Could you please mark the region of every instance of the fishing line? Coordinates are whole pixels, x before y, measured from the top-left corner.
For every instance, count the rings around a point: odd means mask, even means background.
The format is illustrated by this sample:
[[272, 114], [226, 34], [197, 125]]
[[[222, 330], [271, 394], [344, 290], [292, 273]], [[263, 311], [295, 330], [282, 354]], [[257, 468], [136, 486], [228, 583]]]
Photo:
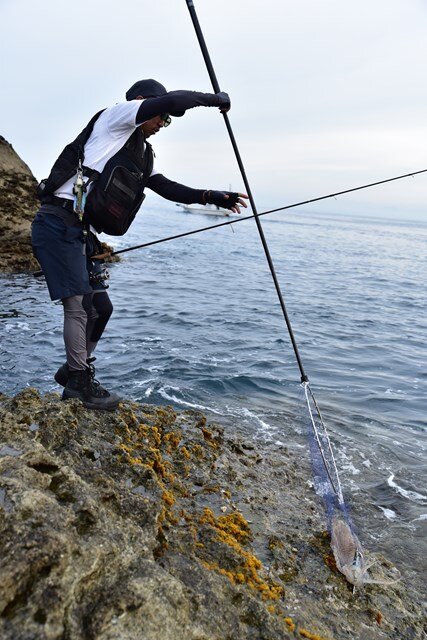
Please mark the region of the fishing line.
[[[314, 436], [312, 443], [317, 442], [317, 452], [321, 455], [323, 471], [326, 471], [327, 483], [324, 494], [327, 495], [329, 490], [333, 492], [335, 506], [345, 515], [345, 505], [338, 473], [326, 428], [303, 366], [290, 321], [267, 243], [252, 194], [245, 170], [227, 113], [222, 113], [240, 171], [250, 202], [260, 237], [269, 266], [290, 338], [301, 375], [301, 380], [305, 393], [310, 418], [310, 422]], [[220, 89], [199, 22], [195, 10], [193, 0], [186, 0], [187, 5], [211, 81], [215, 93], [220, 93]]]
[[422, 173], [427, 172], [427, 169], [424, 169], [360, 186], [347, 189], [287, 205], [252, 215], [242, 216], [220, 223], [215, 224], [159, 239], [112, 252], [97, 255], [92, 257], [94, 259], [101, 259], [135, 250], [149, 247], [154, 245], [211, 230], [217, 228], [231, 225], [273, 213], [290, 209], [316, 202], [360, 190], [369, 188], [390, 182], [414, 176]]

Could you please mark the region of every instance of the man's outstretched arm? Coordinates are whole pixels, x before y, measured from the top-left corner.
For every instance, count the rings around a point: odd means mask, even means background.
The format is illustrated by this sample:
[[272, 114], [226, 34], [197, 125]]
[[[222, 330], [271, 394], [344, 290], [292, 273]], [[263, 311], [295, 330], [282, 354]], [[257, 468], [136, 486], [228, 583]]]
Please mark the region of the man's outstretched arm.
[[199, 189], [194, 189], [170, 180], [161, 174], [156, 174], [151, 176], [146, 186], [165, 199], [186, 204], [202, 204], [200, 205], [212, 204], [229, 209], [236, 213], [240, 213], [240, 206], [246, 207], [247, 205], [242, 198], [247, 199], [248, 195], [234, 192], [219, 191]]
[[204, 204], [203, 197], [205, 190], [201, 189], [194, 189], [170, 180], [161, 174], [158, 173], [151, 176], [147, 184], [147, 187], [164, 198], [175, 202], [179, 202], [185, 204]]
[[192, 91], [179, 90], [170, 92], [162, 96], [155, 98], [148, 98], [142, 101], [136, 117], [136, 124], [140, 124], [156, 116], [166, 113], [172, 115], [182, 115], [187, 110], [198, 106], [213, 107], [218, 107], [223, 112], [230, 110], [230, 97], [224, 92], [215, 94]]

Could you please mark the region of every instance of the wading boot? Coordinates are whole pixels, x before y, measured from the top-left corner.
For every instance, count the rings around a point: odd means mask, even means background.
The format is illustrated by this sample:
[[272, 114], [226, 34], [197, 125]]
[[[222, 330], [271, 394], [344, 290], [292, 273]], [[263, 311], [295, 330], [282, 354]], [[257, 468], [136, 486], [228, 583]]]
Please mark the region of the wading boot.
[[67, 363], [65, 363], [58, 369], [54, 376], [55, 381], [60, 385], [64, 387], [66, 386], [68, 380], [69, 374], [69, 368]]
[[84, 370], [69, 370], [67, 382], [62, 395], [62, 400], [74, 398], [79, 399], [86, 408], [101, 410], [115, 410], [122, 399], [117, 394], [109, 392], [101, 386], [99, 382], [94, 378], [89, 367]]
[[[67, 361], [58, 369], [54, 376], [55, 381], [61, 386], [65, 387], [67, 383], [69, 375], [69, 367]], [[87, 359], [87, 363], [91, 372], [92, 378], [96, 377], [95, 376], [95, 368], [93, 362], [97, 359], [94, 356]]]

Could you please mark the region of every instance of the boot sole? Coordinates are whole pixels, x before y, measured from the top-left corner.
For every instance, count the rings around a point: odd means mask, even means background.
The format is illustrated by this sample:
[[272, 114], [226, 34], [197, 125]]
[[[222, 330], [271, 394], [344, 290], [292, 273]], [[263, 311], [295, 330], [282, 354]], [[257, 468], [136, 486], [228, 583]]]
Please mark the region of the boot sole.
[[111, 406], [105, 407], [106, 406], [101, 406], [90, 403], [89, 402], [81, 401], [84, 407], [93, 410], [111, 411], [115, 411], [118, 408], [119, 402], [118, 402]]
[[119, 404], [122, 400], [120, 399], [115, 401], [108, 405], [104, 405], [98, 404], [83, 400], [79, 395], [73, 395], [68, 390], [66, 395], [65, 390], [64, 391], [61, 399], [64, 401], [71, 399], [78, 399], [83, 405], [86, 408], [94, 410], [113, 411], [117, 409]]

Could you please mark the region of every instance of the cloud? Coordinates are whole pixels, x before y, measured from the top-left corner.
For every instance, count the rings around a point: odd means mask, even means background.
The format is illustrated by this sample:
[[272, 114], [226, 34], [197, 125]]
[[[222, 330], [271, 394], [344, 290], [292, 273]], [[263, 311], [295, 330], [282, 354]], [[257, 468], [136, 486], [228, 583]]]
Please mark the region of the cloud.
[[[220, 84], [232, 96], [231, 122], [252, 184], [264, 202], [276, 202], [300, 194], [375, 178], [427, 167], [425, 148], [427, 86], [424, 80], [424, 62], [427, 57], [427, 6], [419, 0], [362, 0], [352, 4], [338, 0], [265, 0], [261, 5], [241, 0], [206, 2], [198, 1], [196, 7]], [[142, 0], [122, 0], [119, 7], [110, 0], [76, 1], [71, 6], [62, 0], [45, 0], [41, 6], [27, 0], [16, 0], [12, 3], [0, 3], [2, 38], [0, 54], [5, 62], [2, 79], [1, 130], [39, 177], [45, 176], [58, 153], [99, 109], [122, 99], [125, 90], [137, 79], [154, 76], [171, 89], [184, 88], [208, 91], [212, 90], [185, 3], [169, 0], [155, 4]], [[221, 116], [209, 109], [193, 110], [154, 140], [159, 162], [166, 174], [193, 185], [242, 185]], [[409, 202], [413, 213], [425, 210], [425, 180], [418, 179], [416, 189], [403, 182], [393, 192], [394, 202]], [[381, 199], [372, 192], [362, 196], [379, 210], [390, 210], [385, 191]]]

